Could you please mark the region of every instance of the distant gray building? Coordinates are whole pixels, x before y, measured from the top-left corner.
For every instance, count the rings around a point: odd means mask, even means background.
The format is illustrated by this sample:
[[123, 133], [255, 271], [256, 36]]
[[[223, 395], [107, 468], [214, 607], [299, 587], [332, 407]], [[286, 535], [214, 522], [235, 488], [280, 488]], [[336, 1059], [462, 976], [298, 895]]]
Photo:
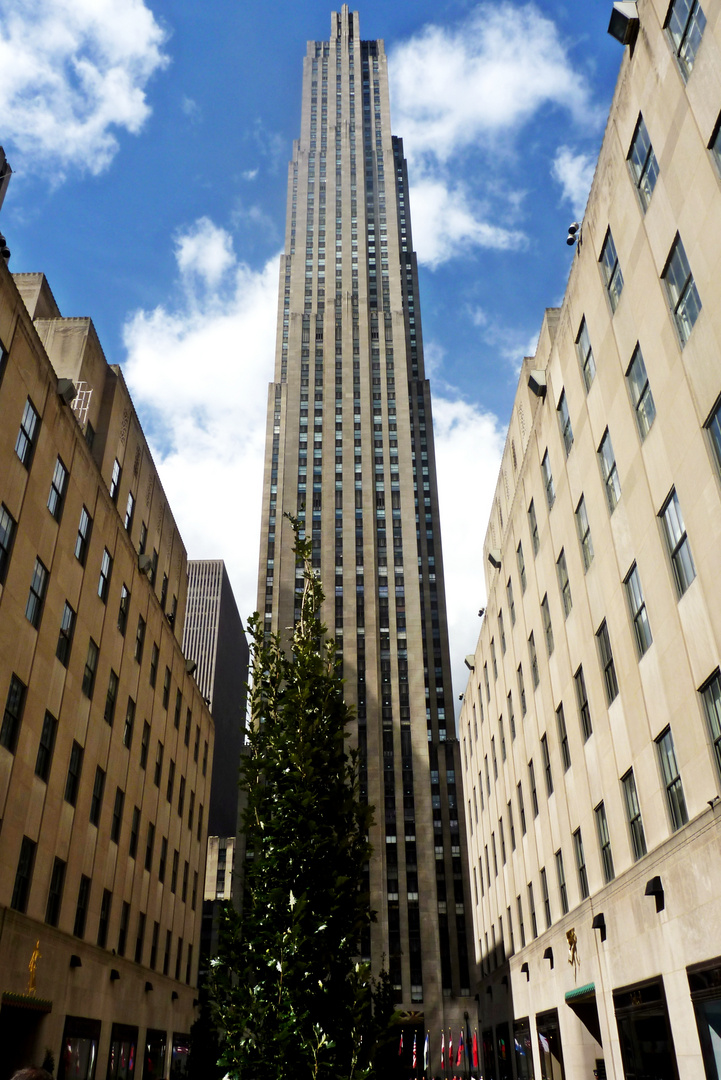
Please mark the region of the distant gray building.
[[242, 623], [223, 560], [188, 561], [188, 600], [182, 648], [187, 658], [197, 663], [196, 680], [214, 718], [218, 751], [213, 763], [208, 824], [209, 835], [235, 837], [237, 829], [238, 805], [238, 765], [244, 737], [245, 691], [248, 672], [249, 650]]

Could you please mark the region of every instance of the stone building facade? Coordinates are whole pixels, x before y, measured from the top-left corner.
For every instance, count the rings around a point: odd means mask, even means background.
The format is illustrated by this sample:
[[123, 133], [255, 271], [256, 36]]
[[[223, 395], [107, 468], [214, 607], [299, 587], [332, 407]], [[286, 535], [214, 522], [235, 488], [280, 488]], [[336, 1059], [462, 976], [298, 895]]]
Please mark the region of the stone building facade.
[[546, 312], [535, 357], [523, 363], [484, 548], [488, 601], [460, 716], [476, 947], [481, 969], [479, 1019], [486, 1078], [623, 1076], [718, 1077], [721, 1002], [721, 586], [717, 561], [721, 543], [721, 299], [721, 3], [639, 0], [636, 36], [626, 49], [562, 307]]
[[90, 319], [63, 319], [43, 275], [11, 273], [0, 259], [0, 706], [3, 710], [0, 743], [0, 1077], [9, 1077], [18, 1065], [41, 1061], [48, 1049], [62, 1077], [181, 1075], [194, 1011], [214, 733], [212, 719], [181, 649], [187, 584], [186, 553], [119, 368], [107, 364]]

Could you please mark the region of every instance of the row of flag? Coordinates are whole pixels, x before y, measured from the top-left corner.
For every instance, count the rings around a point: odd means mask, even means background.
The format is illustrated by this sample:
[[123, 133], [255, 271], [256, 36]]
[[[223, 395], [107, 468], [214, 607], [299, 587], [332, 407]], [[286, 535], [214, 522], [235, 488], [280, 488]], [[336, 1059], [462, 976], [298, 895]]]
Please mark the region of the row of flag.
[[[446, 1059], [446, 1045], [445, 1032], [441, 1030], [440, 1043], [440, 1060], [441, 1070], [445, 1071], [447, 1062], [448, 1068], [459, 1067], [466, 1063], [466, 1053], [473, 1068], [477, 1069], [479, 1064], [477, 1031], [473, 1031], [472, 1040], [469, 1031], [466, 1039], [470, 1040], [470, 1046], [467, 1045], [463, 1029], [460, 1030], [455, 1062], [454, 1062], [452, 1029], [449, 1029]], [[423, 1070], [428, 1072], [430, 1063], [430, 1036], [427, 1031], [425, 1038], [423, 1057]], [[417, 1036], [414, 1032], [413, 1044], [412, 1065], [414, 1070], [418, 1066], [417, 1043]], [[404, 1039], [403, 1031], [401, 1031], [398, 1053], [400, 1057], [403, 1053]]]

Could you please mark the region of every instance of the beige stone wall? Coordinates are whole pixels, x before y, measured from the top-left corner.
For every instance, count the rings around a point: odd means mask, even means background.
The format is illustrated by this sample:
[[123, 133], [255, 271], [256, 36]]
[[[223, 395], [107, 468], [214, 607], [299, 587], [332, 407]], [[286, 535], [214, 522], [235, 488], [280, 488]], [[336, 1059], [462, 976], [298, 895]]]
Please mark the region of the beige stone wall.
[[[27, 966], [35, 941], [41, 941], [36, 993], [54, 1004], [38, 1032], [40, 1052], [49, 1045], [57, 1056], [66, 1014], [103, 1020], [99, 1062], [105, 1070], [112, 1021], [146, 1027], [187, 1033], [193, 1018], [202, 907], [206, 830], [214, 734], [212, 720], [180, 649], [186, 588], [185, 552], [119, 368], [107, 366], [90, 321], [57, 318], [42, 275], [22, 275], [22, 293], [44, 317], [35, 325], [5, 265], [0, 263], [0, 340], [9, 354], [0, 382], [0, 500], [17, 523], [5, 579], [0, 584], [0, 707], [4, 710], [12, 674], [27, 687], [15, 747], [0, 746], [0, 992], [23, 993], [27, 984]], [[92, 386], [91, 411], [95, 439], [90, 449], [79, 416], [57, 396], [57, 377], [61, 374]], [[29, 469], [15, 453], [15, 441], [28, 396], [42, 418]], [[11, 910], [23, 836], [37, 844], [25, 911]], [[50, 573], [38, 628], [26, 619], [26, 602], [37, 556]], [[46, 709], [58, 720], [48, 780], [36, 775], [38, 747]], [[67, 863], [57, 928], [45, 924], [49, 889], [55, 858]], [[58, 455], [69, 473], [59, 522], [46, 507]], [[55, 655], [65, 601], [77, 612], [67, 668]], [[73, 741], [84, 749], [76, 805], [64, 797]], [[146, 552], [159, 551], [155, 585], [139, 567], [138, 548], [142, 523], [147, 526]], [[84, 566], [75, 556], [75, 544], [83, 505], [94, 519]], [[91, 698], [82, 691], [89, 638], [99, 645], [99, 657]], [[91, 880], [84, 933], [74, 936], [81, 874]], [[112, 555], [113, 565], [106, 602], [97, 595], [103, 549]], [[113, 893], [105, 947], [97, 947], [103, 890]], [[106, 773], [97, 826], [89, 821], [97, 767]], [[112, 724], [104, 718], [111, 668], [119, 678]], [[124, 636], [118, 627], [122, 586], [131, 592]], [[129, 905], [125, 957], [118, 956], [123, 903]], [[116, 503], [108, 491], [116, 457], [123, 468]], [[116, 791], [124, 793], [118, 840], [112, 839]], [[130, 531], [123, 527], [129, 490], [136, 495], [135, 511]], [[136, 856], [130, 852], [134, 807], [140, 812]], [[147, 623], [142, 654], [138, 660], [136, 637], [140, 617]], [[150, 824], [156, 829], [149, 871], [144, 866]], [[125, 734], [128, 700], [136, 702], [132, 735]], [[158, 649], [156, 687], [149, 682], [154, 645]], [[145, 915], [144, 939], [134, 963], [141, 914]], [[159, 871], [164, 839], [167, 843], [164, 882]], [[163, 575], [169, 575], [165, 608], [161, 604]], [[166, 976], [163, 972], [167, 933], [171, 944]], [[69, 967], [73, 953], [81, 959], [81, 967]], [[161, 743], [163, 759], [154, 782]], [[151, 957], [156, 922], [157, 948]], [[109, 981], [113, 967], [121, 978]], [[169, 690], [164, 703], [166, 668]]]
[[[596, 1057], [605, 1056], [608, 1075], [623, 1075], [611, 991], [649, 978], [662, 976], [681, 1077], [698, 1076], [703, 1068], [685, 968], [721, 954], [717, 810], [707, 804], [718, 796], [720, 780], [700, 689], [720, 664], [721, 624], [718, 554], [721, 537], [721, 479], [706, 425], [721, 393], [719, 238], [721, 234], [721, 176], [709, 146], [721, 109], [721, 4], [702, 3], [708, 21], [692, 73], [685, 84], [663, 27], [668, 5], [640, 0], [640, 32], [633, 51], [626, 51], [562, 307], [546, 313], [535, 358], [524, 360], [484, 548], [489, 599], [460, 718], [474, 903], [476, 950], [485, 972], [480, 998], [483, 1024], [558, 1008], [568, 1076], [588, 1075]], [[662, 278], [677, 233], [681, 238], [703, 307], [686, 343], [681, 342]], [[695, 567], [695, 579], [679, 598], [659, 514], [673, 488], [679, 499]], [[597, 1046], [563, 999], [574, 983], [564, 936], [575, 925], [582, 961], [577, 983], [594, 982], [605, 1049]], [[658, 180], [645, 213], [626, 161], [641, 112], [660, 168]], [[655, 739], [670, 725], [688, 812], [689, 823], [674, 832]], [[644, 439], [639, 434], [627, 374], [637, 343], [642, 351], [657, 415]], [[635, 562], [639, 573], [654, 643], [639, 657], [624, 579]], [[633, 768], [649, 854], [635, 861], [620, 778]], [[598, 262], [610, 227], [625, 283], [614, 313]], [[619, 502], [610, 513], [598, 451], [608, 428], [621, 487]], [[620, 693], [608, 705], [597, 632], [605, 619]], [[595, 810], [604, 802], [616, 879], [606, 885]], [[587, 390], [575, 344], [584, 318], [595, 358], [596, 376]], [[595, 554], [585, 570], [574, 514], [583, 495]], [[585, 740], [579, 715], [574, 676], [582, 665], [594, 732]], [[581, 900], [572, 834], [581, 828], [591, 899]], [[562, 391], [568, 404], [574, 443], [566, 453], [557, 411]], [[562, 851], [571, 913], [562, 918], [555, 852]], [[659, 874], [666, 890], [666, 909], [658, 915], [644, 885]], [[564, 551], [572, 599], [570, 613], [564, 611], [556, 564]], [[565, 769], [556, 716], [563, 703], [571, 765]], [[532, 369], [546, 373], [546, 400], [534, 396], [527, 386]], [[541, 467], [547, 452], [556, 497], [549, 509]], [[509, 965], [496, 967], [493, 940], [511, 951], [511, 925], [515, 952]], [[546, 868], [552, 923], [545, 930], [541, 869]], [[554, 649], [547, 649], [541, 605], [547, 595]], [[609, 933], [605, 944], [589, 924], [603, 910]], [[535, 555], [528, 511], [532, 500], [537, 515], [539, 546]], [[528, 884], [532, 883], [539, 935], [532, 939]], [[542, 737], [548, 742], [553, 793], [546, 786]], [[533, 633], [540, 679], [534, 688], [529, 638]], [[517, 671], [522, 665], [528, 713], [522, 715]], [[527, 945], [521, 949], [517, 897], [521, 897]], [[534, 816], [529, 765], [533, 761], [539, 809]], [[518, 783], [523, 791], [527, 831], [520, 829]], [[500, 570], [486, 559], [492, 549], [501, 549]], [[518, 544], [525, 562], [526, 588], [520, 582]], [[513, 626], [507, 584], [510, 580], [515, 609]], [[502, 972], [510, 977], [508, 999], [501, 983]], [[517, 736], [511, 736], [510, 693]], [[542, 958], [550, 945], [556, 966]], [[516, 844], [511, 844], [510, 801]]]

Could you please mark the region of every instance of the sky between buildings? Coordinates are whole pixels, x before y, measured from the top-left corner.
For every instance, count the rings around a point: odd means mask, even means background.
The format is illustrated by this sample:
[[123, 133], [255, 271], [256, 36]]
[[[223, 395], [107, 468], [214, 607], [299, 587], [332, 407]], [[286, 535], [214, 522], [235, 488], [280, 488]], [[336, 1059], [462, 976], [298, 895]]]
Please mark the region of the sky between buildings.
[[[191, 558], [225, 558], [244, 623], [255, 605], [267, 384], [273, 376], [279, 256], [283, 244], [288, 160], [299, 132], [302, 61], [308, 39], [328, 39], [332, 2], [224, 0], [0, 0], [0, 140], [15, 172], [0, 218], [12, 255], [11, 270], [45, 272], [64, 316], [91, 315], [110, 363], [121, 363]], [[582, 217], [623, 49], [607, 35], [611, 0], [482, 3], [367, 0], [358, 7], [362, 38], [384, 38], [389, 60], [393, 132], [403, 138], [409, 166], [412, 227], [420, 265], [420, 290], [427, 374], [431, 377], [455, 695], [464, 689], [463, 655], [474, 650], [484, 596], [482, 544], [521, 359], [533, 353], [544, 309], [561, 301], [573, 253], [564, 243], [569, 222]]]

